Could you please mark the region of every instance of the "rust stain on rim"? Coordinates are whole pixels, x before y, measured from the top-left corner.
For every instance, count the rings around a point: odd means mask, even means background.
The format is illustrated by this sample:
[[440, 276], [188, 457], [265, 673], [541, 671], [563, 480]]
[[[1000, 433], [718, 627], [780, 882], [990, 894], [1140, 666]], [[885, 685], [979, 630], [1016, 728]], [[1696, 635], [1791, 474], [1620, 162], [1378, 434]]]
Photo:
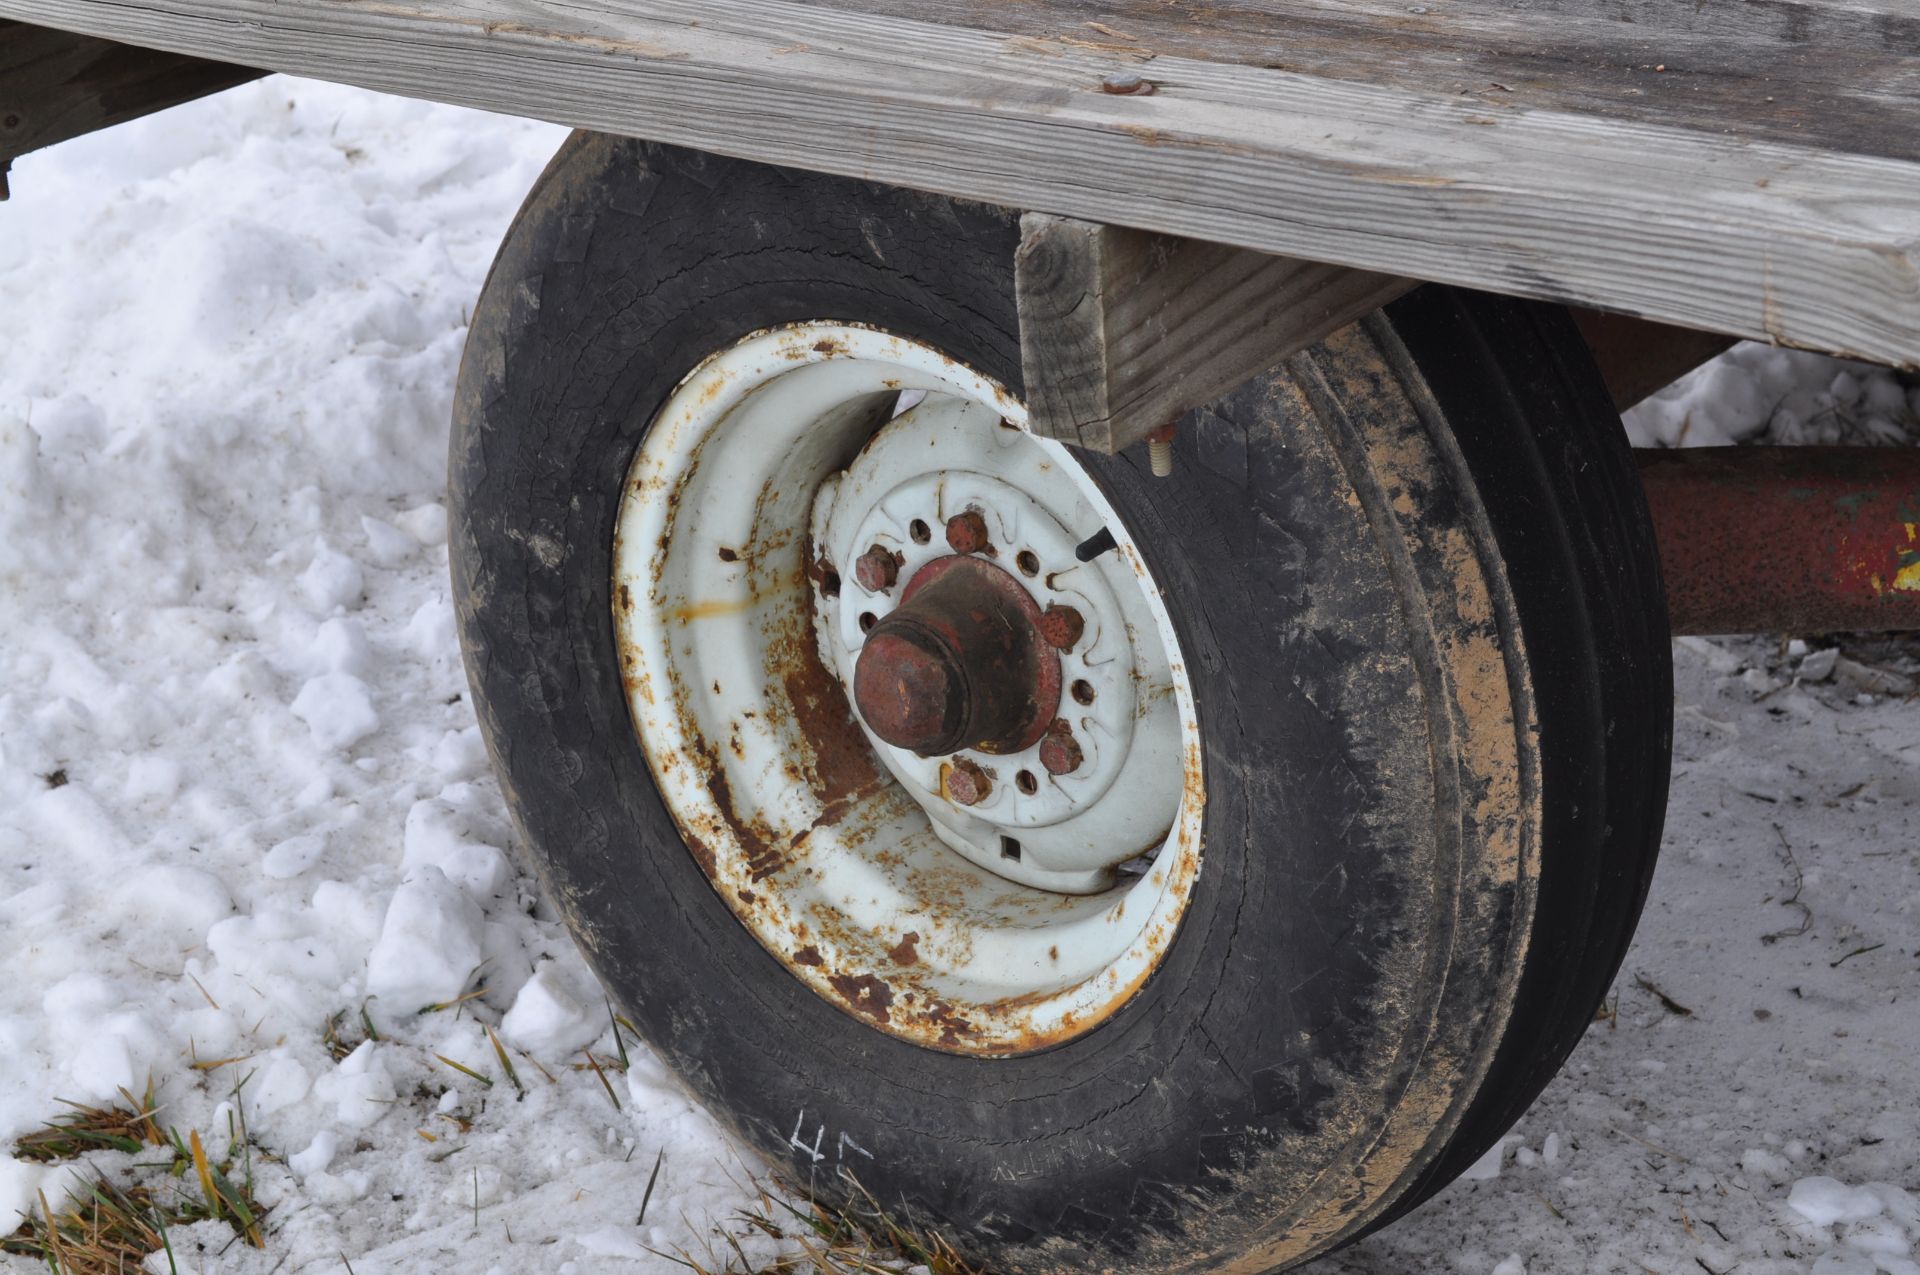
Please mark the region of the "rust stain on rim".
[[[701, 418], [720, 421], [754, 391], [779, 376], [842, 360], [904, 360], [910, 366], [924, 348], [847, 324], [825, 334], [802, 325], [749, 338], [689, 375], [655, 421], [634, 462], [616, 538], [615, 630], [637, 735], [690, 852], [726, 905], [786, 969], [849, 1015], [931, 1049], [990, 1056], [1025, 1054], [1060, 1045], [1111, 1017], [1146, 984], [1175, 938], [1199, 866], [1204, 776], [1189, 692], [1181, 704], [1183, 797], [1174, 827], [1147, 873], [1102, 896], [1062, 896], [993, 877], [910, 828], [925, 816], [874, 755], [841, 683], [823, 660], [814, 634], [813, 596], [839, 589], [841, 573], [818, 552], [804, 526], [725, 527], [723, 552], [701, 541], [698, 524], [684, 525], [689, 509], [709, 510], [701, 467], [708, 439], [690, 436]], [[963, 995], [985, 924], [1010, 917], [1025, 924], [1082, 923], [1125, 929], [1124, 949], [1089, 973], [1009, 996]], [[875, 917], [869, 898], [824, 896], [817, 885], [828, 865], [853, 855], [914, 905]], [[751, 677], [688, 672], [726, 625], [747, 625], [762, 655]], [[966, 385], [1002, 418], [1021, 414], [1003, 390], [948, 359], [936, 375]], [[759, 485], [753, 516], [792, 502], [797, 481], [818, 485], [821, 476], [776, 472]], [[1041, 936], [1038, 963], [1058, 965], [1066, 938]], [[675, 575], [683, 541], [688, 560], [699, 559], [698, 589]], [[1160, 606], [1140, 558], [1127, 546], [1122, 558]], [[716, 701], [730, 695], [753, 706], [712, 721]], [[1157, 612], [1180, 686], [1185, 680], [1164, 614]], [[891, 390], [905, 379], [890, 371], [878, 384]], [[731, 357], [758, 341], [757, 359]]]

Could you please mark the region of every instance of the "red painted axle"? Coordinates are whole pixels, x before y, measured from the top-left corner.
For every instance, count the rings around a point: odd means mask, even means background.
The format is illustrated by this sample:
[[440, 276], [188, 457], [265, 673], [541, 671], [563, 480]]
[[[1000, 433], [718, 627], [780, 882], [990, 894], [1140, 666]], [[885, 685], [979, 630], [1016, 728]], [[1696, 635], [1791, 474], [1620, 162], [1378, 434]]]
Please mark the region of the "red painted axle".
[[1772, 633], [1794, 635], [1836, 631], [1920, 630], [1920, 448], [1756, 447], [1643, 450], [1635, 453], [1653, 517], [1674, 634]]

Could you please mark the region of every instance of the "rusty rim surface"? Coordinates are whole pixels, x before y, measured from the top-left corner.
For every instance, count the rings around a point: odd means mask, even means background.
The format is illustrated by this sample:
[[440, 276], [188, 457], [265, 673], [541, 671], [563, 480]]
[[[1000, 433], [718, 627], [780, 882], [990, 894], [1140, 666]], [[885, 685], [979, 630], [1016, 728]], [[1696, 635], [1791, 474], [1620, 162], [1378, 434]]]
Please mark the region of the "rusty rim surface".
[[[715, 355], [686, 378], [654, 421], [626, 479], [615, 551], [614, 621], [633, 723], [665, 804], [716, 890], [765, 948], [816, 992], [883, 1031], [941, 1050], [1002, 1057], [1057, 1045], [1103, 1022], [1142, 986], [1172, 942], [1200, 865], [1203, 786], [1194, 700], [1166, 609], [1120, 518], [1068, 450], [1024, 433], [1024, 408], [1001, 387], [925, 345], [855, 325], [812, 323], [757, 334]], [[1075, 551], [1106, 531], [1114, 548], [1083, 562]]]

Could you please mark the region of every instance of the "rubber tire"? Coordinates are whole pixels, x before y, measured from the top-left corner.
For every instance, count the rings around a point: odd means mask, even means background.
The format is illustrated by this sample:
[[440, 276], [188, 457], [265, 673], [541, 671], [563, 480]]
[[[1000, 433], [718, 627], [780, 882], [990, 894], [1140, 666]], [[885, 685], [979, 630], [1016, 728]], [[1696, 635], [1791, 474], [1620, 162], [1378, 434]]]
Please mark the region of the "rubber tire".
[[[1289, 1266], [1350, 1240], [1418, 1203], [1466, 1167], [1527, 1107], [1578, 1041], [1623, 957], [1655, 862], [1670, 759], [1671, 682], [1665, 616], [1650, 525], [1618, 419], [1570, 320], [1557, 308], [1428, 286], [1184, 423], [1172, 479], [1151, 480], [1140, 457], [1083, 457], [1146, 552], [1174, 619], [1197, 691], [1208, 780], [1205, 858], [1186, 920], [1157, 973], [1125, 1008], [1091, 1033], [1035, 1056], [984, 1060], [925, 1050], [874, 1030], [799, 984], [738, 924], [679, 839], [634, 737], [612, 644], [610, 558], [622, 478], [652, 414], [701, 359], [760, 328], [814, 319], [855, 320], [927, 341], [1018, 391], [1020, 364], [1011, 272], [1019, 220], [1010, 211], [626, 140], [576, 133], [552, 163], [510, 231], [479, 303], [460, 376], [451, 460], [454, 588], [475, 706], [528, 855], [611, 993], [698, 1098], [801, 1187], [844, 1200], [847, 1168], [905, 1222], [935, 1227], [996, 1270], [1208, 1269], [1230, 1260]], [[1468, 647], [1499, 659], [1510, 717], [1476, 709], [1445, 670]], [[1453, 746], [1489, 729], [1509, 752], [1489, 766]]]

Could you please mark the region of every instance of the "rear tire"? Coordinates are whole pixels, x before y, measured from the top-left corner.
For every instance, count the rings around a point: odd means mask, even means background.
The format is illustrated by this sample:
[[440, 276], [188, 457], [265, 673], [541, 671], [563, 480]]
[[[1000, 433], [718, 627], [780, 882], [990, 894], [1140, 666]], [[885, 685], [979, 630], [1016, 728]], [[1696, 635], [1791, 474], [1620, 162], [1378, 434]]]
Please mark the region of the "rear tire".
[[1038, 1052], [930, 1047], [813, 988], [708, 875], [636, 735], [615, 621], [615, 535], [637, 449], [688, 374], [756, 332], [823, 321], [864, 324], [941, 353], [1018, 398], [1021, 374], [1012, 281], [1016, 213], [631, 141], [577, 133], [554, 160], [508, 235], [477, 310], [459, 383], [452, 457], [455, 591], [474, 698], [502, 786], [538, 870], [611, 993], [701, 1100], [797, 1185], [836, 1200], [862, 1189], [998, 1270], [1275, 1267], [1322, 1254], [1413, 1207], [1471, 1163], [1530, 1103], [1579, 1039], [1623, 956], [1654, 865], [1668, 776], [1671, 696], [1665, 617], [1650, 526], [1617, 415], [1562, 310], [1434, 286], [1422, 289], [1182, 423], [1172, 478], [1150, 478], [1144, 456], [1071, 455], [1117, 515], [1166, 609], [1196, 710], [1204, 840], [1182, 913], [1137, 991]]

